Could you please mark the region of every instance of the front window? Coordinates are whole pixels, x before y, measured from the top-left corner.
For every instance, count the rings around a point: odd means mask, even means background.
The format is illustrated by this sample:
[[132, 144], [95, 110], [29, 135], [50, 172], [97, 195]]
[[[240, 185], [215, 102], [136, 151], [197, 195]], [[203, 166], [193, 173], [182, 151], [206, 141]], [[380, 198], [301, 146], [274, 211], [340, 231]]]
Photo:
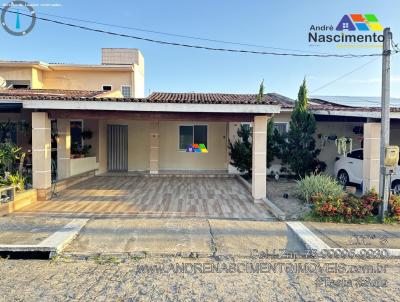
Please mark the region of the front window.
[[287, 132], [288, 128], [288, 123], [282, 122], [274, 122], [274, 130], [275, 128], [278, 132], [278, 133], [282, 135], [283, 134]]
[[102, 88], [103, 91], [111, 91], [112, 89], [112, 85], [103, 85]]
[[179, 149], [182, 150], [186, 150], [188, 146], [190, 146], [194, 144], [203, 144], [207, 149], [207, 140], [208, 132], [207, 125], [183, 125], [179, 127]]
[[124, 86], [121, 86], [121, 92], [123, 96], [123, 97], [128, 98], [132, 97], [131, 96], [131, 86], [126, 85], [122, 85]]
[[83, 144], [82, 137], [83, 126], [83, 122], [81, 120], [79, 121], [71, 121], [70, 124], [71, 145], [71, 153], [74, 154], [79, 154], [79, 152], [82, 148]]

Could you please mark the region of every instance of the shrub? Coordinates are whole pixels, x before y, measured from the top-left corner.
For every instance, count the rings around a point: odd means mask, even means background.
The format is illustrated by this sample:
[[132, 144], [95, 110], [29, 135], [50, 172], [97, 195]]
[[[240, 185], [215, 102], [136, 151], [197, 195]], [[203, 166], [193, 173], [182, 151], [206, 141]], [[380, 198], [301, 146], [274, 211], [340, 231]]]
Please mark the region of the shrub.
[[343, 213], [343, 202], [341, 197], [339, 196], [325, 195], [321, 193], [317, 193], [319, 194], [313, 196], [312, 199], [313, 204], [314, 202], [314, 210], [319, 216], [326, 217], [333, 217], [339, 215]]
[[0, 177], [0, 186], [2, 185], [9, 186], [7, 185], [11, 185], [15, 186], [16, 190], [19, 191], [23, 191], [25, 188], [25, 178], [18, 173], [14, 174], [14, 175], [6, 171], [4, 177]]
[[300, 199], [306, 202], [310, 202], [313, 196], [316, 196], [317, 194], [321, 194], [324, 196], [329, 196], [333, 198], [341, 197], [344, 193], [343, 188], [336, 180], [331, 177], [327, 175], [317, 174], [311, 174], [313, 175], [307, 176], [297, 181], [297, 185], [298, 195]]
[[378, 215], [379, 211], [379, 208], [382, 202], [382, 200], [379, 196], [379, 195], [375, 190], [374, 188], [366, 193], [361, 197], [363, 201], [363, 204], [367, 207], [372, 206], [372, 214], [377, 215]]
[[18, 163], [23, 153], [21, 150], [21, 148], [17, 147], [11, 143], [7, 142], [8, 143], [0, 143], [0, 174], [3, 175], [7, 171], [12, 173], [16, 171], [17, 169]]
[[370, 219], [379, 212], [378, 210], [381, 200], [375, 191], [371, 191], [359, 198], [351, 194], [339, 196], [326, 195], [319, 193], [311, 198], [314, 204], [314, 214], [318, 217], [323, 217], [336, 218], [333, 220], [356, 221]]
[[389, 207], [390, 211], [389, 212], [389, 216], [392, 217], [395, 221], [400, 222], [400, 195], [391, 195], [389, 201]]

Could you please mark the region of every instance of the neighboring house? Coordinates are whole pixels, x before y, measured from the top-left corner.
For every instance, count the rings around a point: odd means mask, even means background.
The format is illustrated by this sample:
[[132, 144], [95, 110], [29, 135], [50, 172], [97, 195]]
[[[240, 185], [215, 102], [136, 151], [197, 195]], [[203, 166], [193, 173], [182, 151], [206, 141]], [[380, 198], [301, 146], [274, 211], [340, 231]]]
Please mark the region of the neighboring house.
[[0, 77], [4, 79], [6, 88], [21, 89], [48, 89], [71, 90], [81, 90], [104, 91], [106, 95], [114, 97], [132, 97], [139, 98], [144, 97], [144, 59], [140, 51], [135, 49], [106, 48], [102, 50], [102, 64], [96, 65], [86, 64], [47, 63], [39, 61], [26, 62], [22, 61], [0, 61]]
[[[0, 121], [25, 121], [32, 126], [32, 137], [19, 133], [15, 136], [16, 143], [27, 150], [32, 148], [33, 176], [33, 185], [38, 191], [40, 198], [45, 199], [51, 185], [51, 159], [57, 162], [58, 179], [63, 179], [96, 169], [98, 174], [113, 171], [121, 173], [131, 171], [154, 174], [165, 171], [175, 171], [234, 172], [229, 162], [228, 140], [235, 140], [237, 127], [244, 122], [253, 123], [253, 145], [252, 194], [254, 199], [264, 198], [266, 194], [266, 141], [267, 122], [273, 115], [278, 131], [286, 132], [295, 101], [275, 93], [265, 94], [259, 102], [256, 94], [188, 93], [155, 93], [143, 98], [144, 83], [143, 58], [138, 50], [105, 49], [103, 53], [103, 65], [73, 65], [24, 62], [0, 62], [0, 77], [5, 78], [8, 88], [0, 90]], [[329, 135], [353, 137], [353, 148], [360, 148], [362, 134], [364, 146], [364, 168], [365, 188], [376, 186], [379, 179], [379, 125], [379, 108], [352, 107], [317, 99], [310, 99], [310, 107], [317, 119], [317, 143], [322, 150], [320, 158], [326, 162], [331, 173], [337, 152], [334, 141], [326, 140]], [[78, 144], [80, 148], [90, 144], [92, 148], [84, 158], [71, 157], [71, 147]], [[400, 116], [399, 108], [392, 108], [392, 133], [396, 133]], [[188, 152], [187, 146], [194, 144], [203, 144], [207, 152]], [[93, 134], [83, 141], [81, 133], [89, 130]], [[131, 95], [122, 87], [131, 85]], [[395, 144], [398, 136], [392, 137]], [[358, 130], [361, 126], [363, 134]], [[111, 86], [111, 91], [105, 86]]]

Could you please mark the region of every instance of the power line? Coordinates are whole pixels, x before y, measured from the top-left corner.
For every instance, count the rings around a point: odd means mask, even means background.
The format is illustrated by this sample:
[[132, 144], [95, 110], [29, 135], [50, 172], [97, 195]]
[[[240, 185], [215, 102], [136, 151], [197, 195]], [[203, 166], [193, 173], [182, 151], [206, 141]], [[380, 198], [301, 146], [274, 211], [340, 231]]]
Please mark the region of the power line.
[[114, 24], [100, 22], [91, 20], [76, 18], [61, 16], [52, 14], [42, 13], [38, 13], [36, 14], [59, 18], [61, 19], [77, 21], [86, 23], [125, 29], [133, 30], [143, 32], [156, 34], [177, 37], [196, 40], [212, 42], [226, 44], [244, 46], [259, 48], [279, 50], [287, 51], [291, 51], [303, 53], [322, 54], [328, 54], [328, 53], [309, 51], [287, 48], [282, 48], [262, 45], [223, 40], [207, 38], [203, 37], [178, 34], [171, 33], [159, 31], [145, 29], [136, 27], [123, 26]]
[[366, 63], [348, 72], [329, 82], [310, 92], [311, 93], [315, 93], [315, 92], [320, 90], [336, 82], [361, 69], [375, 61], [379, 59], [380, 58], [374, 58]]
[[[88, 27], [60, 21], [36, 16], [37, 17], [32, 17], [31, 15], [20, 12], [10, 11], [12, 10], [6, 10], [9, 12], [14, 14], [18, 14], [32, 18], [34, 18], [51, 23], [57, 24], [80, 29], [88, 31], [101, 33], [116, 36], [128, 38], [150, 42], [159, 44], [176, 46], [189, 48], [202, 49], [212, 51], [216, 51], [238, 53], [244, 53], [264, 55], [282, 56], [301, 57], [311, 57], [328, 58], [332, 57], [341, 58], [352, 58], [375, 57], [383, 55], [381, 54], [366, 54], [362, 55], [348, 54], [305, 54], [291, 53], [269, 52], [240, 49], [220, 48], [198, 45], [188, 44], [166, 41], [153, 39], [131, 35], [119, 33], [98, 29]], [[2, 10], [6, 9], [0, 8]]]

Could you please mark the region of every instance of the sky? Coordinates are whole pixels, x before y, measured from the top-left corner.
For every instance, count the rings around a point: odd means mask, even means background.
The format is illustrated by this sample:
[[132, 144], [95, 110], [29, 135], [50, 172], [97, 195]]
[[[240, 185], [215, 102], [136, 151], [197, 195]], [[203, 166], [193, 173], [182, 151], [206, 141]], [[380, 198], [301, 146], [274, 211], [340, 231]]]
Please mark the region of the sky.
[[[381, 92], [381, 58], [366, 57], [349, 59], [339, 58], [310, 58], [286, 57], [218, 52], [156, 44], [144, 41], [89, 32], [38, 20], [32, 31], [23, 37], [12, 36], [0, 27], [0, 60], [40, 60], [46, 62], [55, 62], [100, 64], [102, 47], [139, 48], [145, 59], [145, 94], [156, 91], [175, 92], [257, 93], [260, 82], [264, 79], [265, 92], [275, 92], [295, 99], [302, 80], [306, 77], [310, 95], [351, 96], [379, 96]], [[155, 31], [278, 48], [299, 50], [307, 53], [314, 52], [340, 54], [362, 54], [381, 53], [381, 48], [337, 48], [334, 43], [309, 44], [308, 35], [311, 25], [332, 25], [336, 27], [343, 15], [356, 13], [365, 14], [374, 13], [382, 26], [391, 28], [394, 42], [400, 43], [400, 0], [329, 0], [278, 0], [241, 0], [204, 0], [200, 1], [186, 0], [106, 1], [84, 0], [30, 0], [38, 16], [62, 20], [58, 18], [40, 15], [44, 13], [65, 17], [89, 20], [127, 27], [132, 27]], [[99, 25], [63, 20], [69, 22], [131, 35], [174, 42], [219, 47], [264, 51], [289, 52], [293, 51], [224, 44]], [[400, 97], [400, 53], [391, 57], [391, 97]], [[355, 71], [323, 88], [318, 88], [354, 70]], [[26, 22], [25, 17], [21, 17], [21, 27]]]

